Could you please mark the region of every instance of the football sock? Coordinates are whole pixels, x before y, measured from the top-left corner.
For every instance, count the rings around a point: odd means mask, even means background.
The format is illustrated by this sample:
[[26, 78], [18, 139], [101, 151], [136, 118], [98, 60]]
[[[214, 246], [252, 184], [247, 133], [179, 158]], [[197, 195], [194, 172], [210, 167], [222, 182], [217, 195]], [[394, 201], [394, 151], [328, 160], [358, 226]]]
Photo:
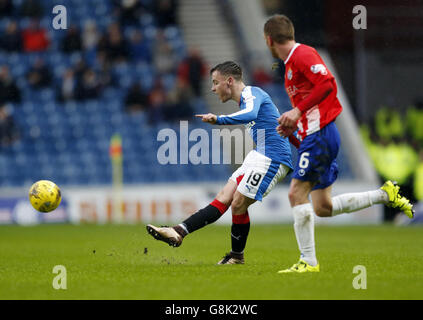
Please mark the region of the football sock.
[[234, 253], [243, 253], [247, 240], [250, 227], [250, 222], [248, 212], [240, 215], [232, 215], [231, 237], [232, 251]]
[[316, 253], [315, 252], [314, 229], [314, 213], [311, 205], [309, 203], [305, 204], [299, 205], [293, 207], [292, 210], [294, 218], [294, 228], [297, 241], [301, 254], [301, 259], [313, 266], [317, 265]]
[[[188, 233], [190, 233], [216, 221], [227, 211], [228, 208], [229, 207], [216, 199], [204, 208], [198, 211], [182, 222], [179, 226], [183, 229]], [[175, 226], [175, 230], [178, 231], [178, 230]]]
[[384, 191], [379, 189], [379, 190], [357, 193], [349, 193], [336, 196], [332, 198], [332, 216], [338, 215], [342, 213], [348, 213], [360, 210], [371, 206], [374, 204], [378, 204], [387, 203], [389, 200], [388, 195]]
[[[294, 217], [294, 228], [299, 248], [301, 252], [301, 258], [310, 265], [315, 266], [317, 263], [315, 252], [314, 231], [314, 214], [312, 205], [309, 203], [296, 206], [292, 208]], [[368, 207], [374, 204], [380, 204], [389, 202], [388, 196], [384, 190], [377, 190], [359, 193], [352, 193], [336, 196], [332, 198], [332, 217], [342, 213], [348, 213], [360, 210]]]

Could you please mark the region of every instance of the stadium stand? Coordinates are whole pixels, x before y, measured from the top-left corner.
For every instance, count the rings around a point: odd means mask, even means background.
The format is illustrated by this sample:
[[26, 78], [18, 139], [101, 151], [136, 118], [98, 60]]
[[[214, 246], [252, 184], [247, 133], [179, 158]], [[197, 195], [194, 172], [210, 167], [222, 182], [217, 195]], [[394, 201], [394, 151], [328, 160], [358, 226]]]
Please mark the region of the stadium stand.
[[[52, 17], [51, 10], [55, 3], [51, 1], [28, 1], [37, 5], [32, 9], [25, 0], [12, 1], [13, 8], [0, 18], [0, 32], [22, 33], [25, 29], [34, 31], [22, 39], [24, 43], [0, 43], [0, 67], [8, 67], [10, 76], [0, 79], [0, 87], [4, 83], [16, 83], [18, 98], [0, 97], [1, 108], [14, 119], [18, 132], [17, 139], [0, 144], [0, 186], [17, 187], [27, 185], [41, 179], [53, 180], [60, 185], [103, 185], [112, 183], [112, 173], [109, 155], [110, 137], [117, 132], [122, 136], [124, 183], [129, 184], [145, 183], [221, 181], [226, 180], [232, 171], [229, 165], [178, 165], [164, 166], [157, 163], [158, 133], [162, 128], [172, 128], [179, 133], [179, 120], [192, 119], [192, 114], [209, 110], [202, 96], [191, 95], [188, 103], [191, 116], [171, 112], [167, 115], [165, 106], [174, 108], [179, 106], [166, 104], [167, 95], [178, 85], [178, 66], [188, 54], [181, 30], [173, 16], [166, 11], [172, 24], [164, 23], [160, 15], [169, 8], [159, 6], [161, 1], [142, 0], [138, 1], [72, 0], [67, 1], [68, 24], [73, 27], [70, 35], [64, 30], [54, 30], [51, 25]], [[149, 100], [145, 109], [135, 113], [126, 111], [125, 100], [128, 90], [137, 82]], [[28, 82], [27, 73], [41, 59], [52, 75], [51, 86], [35, 87]], [[170, 53], [176, 64], [163, 71], [158, 70], [154, 57], [158, 39], [165, 44], [165, 53]], [[266, 87], [279, 105], [288, 105], [280, 100], [286, 97], [280, 93], [280, 85], [273, 84]], [[163, 89], [164, 97], [159, 94], [153, 97], [159, 101], [159, 111], [151, 109], [152, 92], [158, 86]], [[341, 177], [351, 177], [348, 162], [341, 151]], [[211, 127], [193, 119], [196, 126], [211, 132]], [[42, 40], [28, 40], [34, 34]], [[70, 36], [73, 44], [62, 45], [69, 41]], [[166, 1], [175, 6], [178, 2]]]
[[[124, 100], [129, 87], [137, 82], [147, 95], [159, 77], [167, 95], [174, 87], [177, 80], [177, 64], [169, 73], [158, 75], [154, 65], [149, 56], [129, 56], [122, 59], [115, 59], [102, 70], [101, 44], [91, 47], [83, 45], [81, 50], [63, 49], [62, 44], [67, 34], [66, 30], [54, 30], [51, 26], [53, 1], [38, 1], [42, 8], [38, 26], [47, 33], [48, 44], [46, 48], [22, 51], [20, 46], [3, 48], [0, 52], [0, 65], [9, 67], [11, 80], [15, 82], [21, 96], [21, 101], [12, 101], [7, 97], [1, 103], [14, 120], [19, 132], [19, 138], [11, 143], [2, 143], [0, 154], [0, 186], [22, 186], [40, 179], [50, 179], [61, 185], [99, 185], [111, 183], [111, 167], [108, 150], [111, 136], [116, 132], [122, 135], [124, 164], [124, 183], [206, 181], [226, 179], [231, 169], [226, 165], [214, 165], [196, 166], [192, 164], [164, 166], [157, 163], [157, 133], [163, 128], [172, 127], [178, 133], [177, 119], [164, 119], [169, 122], [150, 123], [148, 111], [132, 114], [125, 112]], [[93, 25], [100, 36], [109, 31], [106, 39], [110, 41], [113, 25], [118, 24], [115, 30], [121, 30], [125, 43], [130, 44], [135, 32], [144, 43], [142, 49], [153, 50], [158, 33], [163, 34], [163, 38], [179, 64], [186, 55], [185, 43], [177, 24], [167, 25], [162, 22], [158, 25], [157, 13], [160, 8], [152, 1], [137, 1], [137, 12], [131, 24], [122, 24], [122, 14], [127, 14], [119, 1], [88, 1], [73, 0], [66, 3], [69, 24], [80, 32], [79, 37], [84, 39], [84, 31], [87, 24]], [[40, 57], [53, 73], [53, 85], [42, 88], [34, 88], [27, 81], [27, 73]], [[0, 29], [2, 33], [16, 21], [19, 33], [38, 21], [22, 16], [22, 8], [26, 1], [13, 1], [13, 10], [0, 20]], [[70, 90], [74, 89], [75, 96], [61, 97], [62, 83], [66, 71], [70, 77]], [[194, 113], [208, 110], [202, 97], [194, 97], [189, 102]], [[107, 43], [104, 50], [114, 58], [113, 44]], [[211, 127], [198, 123], [199, 127], [209, 131]], [[108, 83], [102, 83], [105, 77], [113, 79]], [[88, 86], [87, 90], [81, 90], [84, 83]]]

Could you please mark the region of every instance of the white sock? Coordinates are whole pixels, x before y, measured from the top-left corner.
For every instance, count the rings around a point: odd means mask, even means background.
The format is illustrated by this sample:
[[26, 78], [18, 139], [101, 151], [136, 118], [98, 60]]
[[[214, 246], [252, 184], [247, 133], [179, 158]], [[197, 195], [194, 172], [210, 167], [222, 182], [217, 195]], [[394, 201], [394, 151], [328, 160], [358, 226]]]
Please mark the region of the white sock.
[[314, 229], [314, 214], [312, 206], [309, 203], [307, 204], [298, 205], [292, 208], [294, 219], [294, 228], [297, 241], [301, 254], [301, 258], [306, 262], [312, 266], [317, 265], [317, 261], [315, 252]]
[[387, 193], [384, 191], [379, 189], [372, 191], [357, 193], [353, 193], [343, 194], [332, 198], [332, 216], [338, 215], [342, 213], [348, 213], [357, 211], [371, 206], [375, 204], [387, 203], [389, 201]]

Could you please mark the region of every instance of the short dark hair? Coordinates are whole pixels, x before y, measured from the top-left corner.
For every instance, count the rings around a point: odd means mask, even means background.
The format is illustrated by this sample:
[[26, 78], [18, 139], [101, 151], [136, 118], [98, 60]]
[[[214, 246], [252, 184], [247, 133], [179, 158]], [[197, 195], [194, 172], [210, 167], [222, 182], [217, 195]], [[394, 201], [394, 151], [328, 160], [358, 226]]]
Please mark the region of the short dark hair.
[[277, 14], [268, 19], [264, 26], [264, 31], [265, 35], [270, 36], [272, 40], [279, 44], [283, 44], [290, 40], [295, 40], [295, 31], [294, 26], [291, 20], [286, 16], [281, 14]]
[[227, 76], [232, 76], [234, 79], [238, 81], [242, 80], [243, 72], [242, 73], [242, 68], [236, 63], [232, 61], [228, 61], [218, 64], [210, 70], [210, 75], [215, 71], [219, 71], [222, 75]]

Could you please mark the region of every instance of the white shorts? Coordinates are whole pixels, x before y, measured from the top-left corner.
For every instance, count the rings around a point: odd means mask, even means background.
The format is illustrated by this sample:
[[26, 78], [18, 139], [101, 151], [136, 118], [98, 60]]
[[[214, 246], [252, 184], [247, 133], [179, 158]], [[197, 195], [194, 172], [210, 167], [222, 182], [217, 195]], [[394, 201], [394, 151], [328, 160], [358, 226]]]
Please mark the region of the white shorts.
[[259, 153], [255, 150], [251, 150], [244, 160], [243, 164], [233, 173], [230, 179], [238, 184], [237, 191], [249, 198], [261, 201], [274, 187], [282, 179], [290, 172], [290, 168], [287, 166], [278, 162], [273, 161], [269, 158]]

